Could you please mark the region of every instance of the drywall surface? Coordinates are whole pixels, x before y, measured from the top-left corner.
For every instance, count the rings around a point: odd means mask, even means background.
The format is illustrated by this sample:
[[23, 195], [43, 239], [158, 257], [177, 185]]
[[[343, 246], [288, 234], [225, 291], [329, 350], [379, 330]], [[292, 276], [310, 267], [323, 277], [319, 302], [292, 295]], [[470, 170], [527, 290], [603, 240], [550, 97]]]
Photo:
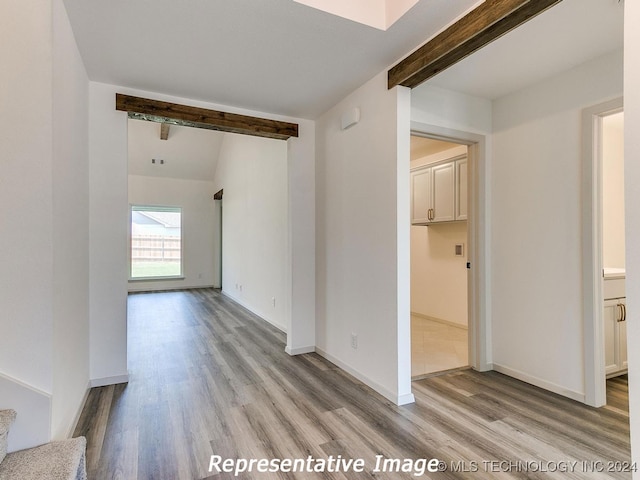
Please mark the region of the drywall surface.
[[493, 124], [491, 239], [493, 363], [494, 367], [561, 394], [580, 400], [584, 394], [581, 241], [581, 112], [584, 108], [621, 95], [622, 91], [622, 53], [617, 52], [582, 65], [531, 87], [494, 101]]
[[285, 332], [288, 326], [286, 306], [290, 303], [290, 291], [288, 287], [288, 219], [287, 144], [283, 141], [230, 134], [225, 134], [220, 151], [213, 191], [224, 190], [222, 202], [222, 288], [224, 293]]
[[[636, 2], [625, 2], [624, 104], [625, 114], [625, 186], [626, 254], [626, 285], [627, 305], [629, 314], [627, 324], [627, 345], [634, 346], [640, 345], [640, 249], [636, 246], [640, 245], [640, 201], [637, 187], [640, 183], [640, 137], [637, 133], [640, 129], [640, 91], [637, 87], [640, 83], [640, 31], [637, 27], [640, 21], [640, 4]], [[640, 348], [628, 348], [630, 415], [632, 458], [632, 462], [640, 463], [640, 388]], [[633, 472], [633, 479], [640, 479], [640, 472]]]
[[53, 364], [52, 437], [57, 439], [66, 438], [81, 408], [89, 379], [89, 175], [88, 152], [88, 80], [62, 0], [53, 0], [53, 169], [53, 305]]
[[178, 207], [182, 208], [182, 262], [184, 279], [174, 280], [142, 281], [129, 281], [129, 291], [149, 291], [180, 288], [210, 287], [214, 285], [214, 252], [215, 232], [214, 203], [213, 196], [215, 188], [212, 181], [202, 181], [129, 175], [128, 181], [129, 195], [129, 204], [133, 205]]
[[[362, 86], [319, 118], [316, 123], [317, 254], [316, 267], [317, 274], [316, 343], [320, 352], [360, 378], [388, 398], [401, 403], [410, 396], [410, 364], [404, 356], [409, 350], [409, 173], [409, 92], [402, 89], [387, 90], [385, 71]], [[341, 130], [341, 116], [356, 107], [361, 109], [360, 122], [346, 130]], [[357, 348], [352, 348], [352, 335], [357, 335]]]
[[604, 118], [602, 128], [602, 168], [603, 224], [602, 228], [603, 240], [603, 267], [625, 268], [625, 239], [624, 164], [624, 113], [621, 112]]
[[492, 102], [487, 99], [476, 97], [430, 85], [428, 82], [411, 91], [411, 122], [418, 122], [467, 132], [484, 134], [492, 130]]
[[0, 293], [0, 303], [4, 310], [0, 340], [0, 371], [38, 389], [51, 393], [53, 388], [52, 362], [53, 310], [53, 221], [51, 200], [53, 195], [52, 132], [52, 3], [47, 0], [36, 0], [27, 3], [20, 0], [8, 0], [0, 3], [0, 57], [2, 65], [0, 76], [3, 92], [11, 92], [0, 97], [0, 108], [3, 113], [0, 117], [0, 161], [2, 168], [0, 183], [0, 200], [3, 206], [0, 215], [0, 257], [3, 265]]

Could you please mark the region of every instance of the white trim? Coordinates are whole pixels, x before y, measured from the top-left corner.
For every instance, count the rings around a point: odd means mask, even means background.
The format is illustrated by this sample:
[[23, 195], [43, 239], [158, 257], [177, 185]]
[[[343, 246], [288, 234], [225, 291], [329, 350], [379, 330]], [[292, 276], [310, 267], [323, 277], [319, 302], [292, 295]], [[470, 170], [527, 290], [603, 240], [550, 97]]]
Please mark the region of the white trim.
[[357, 370], [356, 370], [332, 355], [317, 347], [315, 347], [316, 353], [326, 359], [351, 375], [371, 388], [390, 401], [399, 406], [416, 402], [413, 394], [398, 395], [391, 392], [379, 384]]
[[623, 110], [623, 98], [616, 99], [584, 109], [582, 115], [583, 168], [582, 181], [582, 218], [583, 230], [582, 234], [583, 296], [583, 317], [584, 375], [585, 393], [583, 402], [591, 406], [598, 407], [606, 405], [606, 381], [604, 351], [604, 321], [603, 317], [604, 299], [602, 277], [603, 262], [602, 255], [602, 223], [603, 219], [602, 180], [602, 147], [601, 142], [602, 118], [609, 115]]
[[491, 335], [489, 322], [491, 305], [490, 276], [487, 247], [489, 240], [490, 231], [486, 225], [490, 225], [488, 202], [489, 193], [486, 188], [488, 184], [487, 143], [485, 135], [411, 121], [411, 134], [461, 144], [468, 146], [468, 196], [469, 208], [467, 224], [468, 238], [468, 261], [471, 265], [470, 275], [468, 275], [468, 319], [469, 341], [469, 365], [477, 371], [491, 371]]
[[166, 287], [154, 286], [144, 287], [140, 289], [133, 289], [129, 288], [127, 293], [145, 293], [162, 292], [174, 290], [195, 290], [202, 289], [219, 288], [213, 285], [189, 286], [181, 286], [172, 286]]
[[129, 373], [124, 375], [113, 376], [100, 378], [90, 380], [89, 384], [91, 388], [101, 387], [106, 386], [119, 384], [124, 383], [129, 383]]
[[495, 371], [509, 376], [543, 389], [583, 403], [585, 400], [585, 394], [580, 392], [574, 391], [558, 385], [506, 366], [493, 363], [493, 369]]
[[314, 346], [299, 347], [295, 348], [290, 348], [288, 345], [285, 349], [285, 352], [291, 356], [294, 356], [304, 354], [313, 353], [316, 351], [316, 347]]
[[410, 312], [411, 316], [419, 317], [420, 318], [454, 327], [468, 331], [468, 326], [467, 326], [447, 320], [442, 319], [426, 315], [416, 312]]
[[51, 400], [52, 394], [33, 386], [26, 383], [16, 378], [0, 372], [0, 379], [3, 379], [12, 382], [21, 387], [29, 390], [35, 393], [46, 397]]

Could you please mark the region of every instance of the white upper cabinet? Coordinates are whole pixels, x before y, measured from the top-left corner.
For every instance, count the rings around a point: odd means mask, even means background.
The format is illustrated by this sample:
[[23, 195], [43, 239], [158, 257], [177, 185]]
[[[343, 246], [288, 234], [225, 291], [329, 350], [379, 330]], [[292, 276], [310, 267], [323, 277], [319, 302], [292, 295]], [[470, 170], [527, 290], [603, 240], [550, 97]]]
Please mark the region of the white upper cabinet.
[[429, 222], [431, 203], [431, 185], [432, 181], [430, 168], [425, 168], [411, 172], [411, 214], [412, 224], [425, 224]]
[[443, 222], [455, 220], [455, 163], [446, 163], [432, 167], [432, 190], [432, 222]]
[[458, 193], [455, 198], [456, 202], [455, 209], [455, 220], [467, 220], [468, 201], [467, 184], [467, 167], [468, 163], [466, 158], [455, 161], [455, 173], [456, 189]]
[[411, 171], [411, 225], [423, 225], [467, 219], [467, 160], [465, 156], [417, 168]]

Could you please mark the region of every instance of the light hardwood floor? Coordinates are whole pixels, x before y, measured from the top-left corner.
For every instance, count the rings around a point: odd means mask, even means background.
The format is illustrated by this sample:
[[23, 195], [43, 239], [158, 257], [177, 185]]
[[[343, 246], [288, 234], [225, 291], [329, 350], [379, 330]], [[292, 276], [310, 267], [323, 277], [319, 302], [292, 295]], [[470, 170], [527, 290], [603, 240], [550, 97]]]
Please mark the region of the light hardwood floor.
[[[304, 479], [394, 479], [581, 478], [630, 478], [629, 473], [583, 473], [581, 461], [629, 461], [629, 425], [625, 406], [623, 378], [614, 388], [615, 406], [593, 409], [493, 372], [483, 374], [467, 370], [414, 382], [415, 404], [399, 408], [316, 354], [289, 357], [284, 351], [284, 334], [211, 289], [151, 294], [137, 294], [129, 296], [129, 384], [92, 389], [75, 433], [88, 437], [87, 461], [90, 480], [123, 479], [185, 480], [238, 478], [243, 479], [297, 478]], [[212, 453], [227, 458], [324, 458], [330, 455], [365, 459], [368, 470], [362, 473], [214, 475], [207, 470]], [[416, 477], [409, 473], [372, 472], [377, 454], [399, 459], [436, 458], [449, 464], [448, 471]], [[484, 471], [483, 461], [579, 461], [574, 473]], [[479, 473], [452, 472], [450, 461], [478, 462]]]

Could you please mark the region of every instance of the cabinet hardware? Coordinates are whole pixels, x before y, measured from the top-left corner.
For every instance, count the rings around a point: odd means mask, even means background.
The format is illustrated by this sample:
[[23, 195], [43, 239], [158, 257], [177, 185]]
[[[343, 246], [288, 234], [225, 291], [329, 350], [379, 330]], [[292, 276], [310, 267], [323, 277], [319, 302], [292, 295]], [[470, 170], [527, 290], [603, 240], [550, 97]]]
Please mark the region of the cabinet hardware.
[[623, 311], [623, 320], [621, 321], [626, 321], [627, 319], [627, 315], [626, 304], [621, 304]]
[[616, 313], [616, 321], [619, 323], [623, 321], [624, 321], [624, 314], [623, 305], [621, 304], [617, 304], [616, 307], [617, 312]]

